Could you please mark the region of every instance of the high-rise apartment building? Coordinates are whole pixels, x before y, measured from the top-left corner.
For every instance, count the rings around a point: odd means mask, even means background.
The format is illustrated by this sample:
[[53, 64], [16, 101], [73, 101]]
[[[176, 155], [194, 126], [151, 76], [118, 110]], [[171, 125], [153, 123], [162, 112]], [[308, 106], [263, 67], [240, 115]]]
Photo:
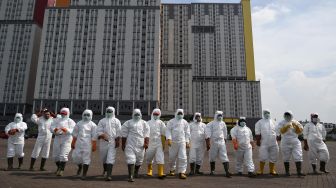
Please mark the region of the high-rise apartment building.
[[255, 74], [252, 37], [251, 15], [250, 0], [243, 0], [239, 3], [203, 3], [181, 4], [163, 4], [161, 8], [161, 69], [160, 100], [161, 108], [165, 114], [173, 114], [176, 108], [184, 108], [187, 114], [191, 114], [195, 112], [201, 112], [204, 116], [212, 117], [216, 110], [223, 110], [226, 118], [236, 118], [242, 116], [249, 118], [257, 118], [261, 117], [261, 107], [260, 82], [256, 81]]
[[44, 10], [47, 4], [47, 0], [2, 0], [0, 3], [0, 89], [0, 115], [12, 114], [18, 112], [24, 113], [32, 109], [31, 103], [32, 104], [35, 84], [35, 76], [38, 57], [41, 34], [41, 27], [43, 23], [43, 18]]
[[59, 6], [60, 1], [56, 1], [56, 6], [46, 9], [36, 81], [34, 100], [34, 110], [43, 107], [48, 107], [56, 111], [63, 106], [68, 106], [76, 114], [82, 113], [84, 109], [89, 108], [93, 110], [95, 114], [102, 114], [106, 106], [111, 105], [115, 107], [118, 115], [130, 114], [134, 108], [140, 108], [146, 116], [152, 109], [158, 106], [159, 96], [159, 62], [160, 10], [160, 0], [72, 0], [70, 4], [66, 6], [66, 2]]

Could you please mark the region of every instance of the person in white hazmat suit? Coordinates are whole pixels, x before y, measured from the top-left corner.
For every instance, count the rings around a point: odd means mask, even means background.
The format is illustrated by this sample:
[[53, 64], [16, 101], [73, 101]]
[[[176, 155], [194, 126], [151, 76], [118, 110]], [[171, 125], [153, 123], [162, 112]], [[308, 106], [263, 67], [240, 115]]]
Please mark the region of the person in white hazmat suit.
[[123, 124], [121, 128], [122, 144], [122, 149], [125, 153], [126, 161], [128, 165], [128, 172], [129, 182], [134, 182], [134, 178], [138, 178], [139, 177], [138, 173], [141, 166], [143, 162], [145, 151], [148, 148], [149, 144], [150, 128], [146, 121], [142, 120], [142, 115], [140, 109], [134, 109], [132, 116], [132, 119], [127, 121]]
[[195, 174], [199, 175], [203, 175], [203, 172], [200, 171], [201, 166], [203, 162], [205, 147], [205, 130], [206, 126], [207, 125], [202, 122], [201, 113], [196, 112], [193, 118], [193, 122], [189, 124], [190, 129], [190, 133], [191, 137], [190, 142], [189, 161], [190, 165], [190, 171], [189, 175], [195, 175]]
[[158, 177], [162, 179], [166, 176], [164, 173], [164, 159], [165, 137], [165, 132], [166, 126], [164, 122], [160, 120], [161, 113], [161, 109], [154, 109], [151, 116], [151, 120], [147, 122], [150, 128], [149, 144], [148, 149], [146, 152], [146, 160], [148, 167], [147, 172], [147, 176], [152, 176], [152, 163], [155, 156], [155, 161], [158, 167]]
[[7, 170], [12, 170], [13, 168], [13, 160], [16, 155], [18, 158], [18, 169], [20, 169], [23, 163], [24, 151], [23, 153], [24, 143], [24, 136], [25, 132], [27, 129], [27, 124], [23, 121], [23, 117], [21, 113], [16, 113], [15, 115], [14, 122], [9, 123], [5, 128], [5, 132], [9, 137], [8, 136], [7, 156], [8, 167]]
[[234, 148], [236, 157], [236, 170], [238, 175], [242, 175], [243, 174], [243, 170], [244, 164], [247, 168], [249, 177], [255, 177], [256, 175], [254, 172], [255, 169], [254, 166], [252, 154], [252, 149], [254, 149], [254, 144], [252, 132], [246, 125], [247, 122], [246, 122], [245, 118], [241, 117], [237, 123], [237, 125], [231, 129], [230, 133], [231, 135]]
[[293, 119], [293, 115], [291, 111], [288, 111], [284, 113], [284, 120], [279, 123], [277, 127], [277, 135], [281, 134], [281, 143], [280, 145], [283, 159], [286, 173], [286, 176], [290, 176], [290, 163], [291, 157], [293, 157], [295, 162], [297, 171], [297, 176], [301, 177], [306, 175], [302, 173], [302, 162], [303, 160], [301, 143], [297, 136], [302, 133], [303, 129], [303, 126], [297, 121]]
[[69, 119], [70, 113], [70, 112], [68, 108], [63, 108], [60, 110], [61, 118], [59, 118], [55, 119], [51, 125], [50, 129], [53, 133], [55, 136], [53, 144], [53, 158], [56, 163], [57, 167], [56, 175], [59, 176], [63, 176], [64, 171], [67, 160], [68, 162], [68, 157], [70, 150], [71, 152], [72, 134], [73, 130], [76, 124], [70, 117]]
[[275, 121], [271, 119], [271, 112], [268, 110], [264, 110], [263, 113], [263, 119], [259, 120], [255, 125], [255, 131], [257, 146], [259, 146], [259, 171], [256, 173], [261, 176], [264, 172], [264, 167], [267, 161], [269, 161], [269, 166], [270, 174], [273, 175], [278, 175], [275, 169], [275, 164], [278, 160], [279, 148], [277, 141], [276, 126]]
[[41, 160], [40, 171], [47, 171], [44, 167], [47, 159], [48, 159], [50, 150], [50, 146], [52, 138], [52, 134], [50, 130], [50, 127], [53, 121], [53, 116], [56, 114], [54, 114], [47, 109], [45, 108], [38, 113], [32, 115], [31, 120], [34, 123], [38, 125], [38, 135], [31, 157], [30, 170], [33, 171], [34, 169], [34, 165], [37, 158], [38, 158], [40, 154], [42, 158]]
[[171, 119], [167, 124], [166, 133], [166, 138], [168, 143], [169, 149], [169, 163], [170, 171], [169, 176], [175, 176], [176, 162], [177, 158], [178, 160], [178, 168], [179, 178], [181, 179], [185, 179], [187, 178], [186, 174], [187, 166], [187, 158], [186, 149], [189, 149], [190, 145], [189, 143], [190, 137], [190, 132], [189, 123], [185, 120], [183, 119], [184, 115], [183, 109], [178, 109], [175, 114], [175, 118]]
[[219, 157], [224, 167], [224, 169], [226, 173], [226, 177], [231, 178], [231, 174], [229, 171], [229, 159], [227, 154], [226, 143], [225, 144], [227, 137], [227, 127], [224, 121], [223, 120], [223, 112], [221, 111], [216, 111], [214, 118], [214, 120], [207, 124], [205, 134], [206, 132], [206, 143], [207, 151], [209, 151], [210, 171], [210, 175], [214, 175], [216, 158]]
[[312, 113], [311, 116], [311, 122], [307, 123], [304, 127], [303, 133], [304, 139], [304, 149], [309, 152], [308, 153], [309, 159], [313, 169], [314, 174], [319, 174], [316, 169], [317, 159], [321, 160], [320, 161], [320, 171], [324, 173], [329, 173], [326, 169], [326, 164], [329, 160], [329, 152], [326, 144], [325, 143], [327, 133], [325, 128], [323, 124], [319, 123], [319, 118], [317, 113]]
[[103, 176], [104, 176], [106, 172], [106, 181], [111, 181], [112, 179], [111, 174], [112, 176], [112, 169], [114, 164], [115, 164], [117, 149], [118, 148], [120, 144], [121, 130], [121, 124], [119, 120], [115, 116], [115, 108], [109, 106], [109, 107], [106, 108], [105, 113], [105, 118], [101, 119], [98, 124], [97, 130], [97, 134], [99, 141], [100, 158], [103, 163], [104, 172], [103, 170]]
[[82, 116], [82, 120], [78, 122], [74, 128], [72, 135], [73, 135], [73, 139], [71, 145], [72, 150], [73, 148], [72, 157], [74, 163], [78, 165], [77, 176], [81, 176], [80, 175], [82, 171], [82, 175], [81, 180], [85, 180], [89, 166], [91, 162], [91, 152], [95, 152], [96, 150], [96, 129], [97, 125], [92, 121], [93, 112], [92, 111], [87, 109], [83, 112]]

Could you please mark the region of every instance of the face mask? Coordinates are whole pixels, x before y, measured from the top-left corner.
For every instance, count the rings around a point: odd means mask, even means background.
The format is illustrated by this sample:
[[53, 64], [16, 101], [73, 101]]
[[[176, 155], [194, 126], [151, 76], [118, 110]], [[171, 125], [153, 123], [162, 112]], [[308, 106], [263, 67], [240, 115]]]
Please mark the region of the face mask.
[[183, 119], [183, 115], [177, 115], [177, 119], [179, 120]]
[[246, 126], [246, 122], [241, 122], [240, 121], [239, 126], [244, 127]]
[[159, 116], [154, 115], [153, 118], [155, 120], [159, 120]]
[[22, 120], [21, 119], [20, 117], [16, 117], [15, 120], [16, 123], [18, 123]]
[[314, 123], [318, 123], [319, 119], [317, 118], [312, 118], [312, 122]]
[[290, 121], [292, 120], [291, 116], [285, 116], [284, 119], [289, 122]]
[[68, 116], [66, 115], [61, 115], [62, 118], [66, 118]]
[[135, 114], [133, 118], [134, 120], [139, 121], [141, 119], [140, 115], [136, 114]]
[[265, 113], [264, 116], [265, 119], [270, 119], [270, 113]]
[[112, 112], [106, 112], [106, 117], [111, 118], [113, 116]]
[[88, 114], [84, 114], [83, 116], [83, 120], [86, 121], [90, 121], [90, 115]]

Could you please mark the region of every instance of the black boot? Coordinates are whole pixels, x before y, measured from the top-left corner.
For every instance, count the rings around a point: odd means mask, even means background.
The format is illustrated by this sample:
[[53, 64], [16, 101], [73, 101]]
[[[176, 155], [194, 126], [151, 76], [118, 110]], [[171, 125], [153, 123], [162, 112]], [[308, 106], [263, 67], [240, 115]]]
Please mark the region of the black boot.
[[83, 167], [83, 173], [81, 179], [81, 180], [85, 180], [86, 178], [87, 173], [89, 166], [90, 165], [84, 164]]
[[103, 174], [102, 174], [104, 178], [106, 176], [107, 170], [107, 164], [105, 162], [103, 165]]
[[210, 175], [214, 175], [215, 173], [215, 162], [210, 162]]
[[229, 171], [229, 162], [224, 162], [223, 164], [226, 175], [227, 178], [231, 178], [231, 173]]
[[200, 171], [201, 165], [196, 165], [196, 172], [195, 173], [199, 175], [203, 175], [204, 173]]
[[189, 175], [195, 175], [195, 163], [190, 163], [190, 171]]
[[106, 168], [107, 172], [106, 177], [106, 181], [111, 181], [112, 180], [112, 176], [110, 175], [112, 175], [112, 171], [113, 165], [111, 164], [106, 164]]
[[285, 172], [286, 172], [286, 176], [291, 176], [289, 168], [290, 168], [289, 163], [290, 162], [284, 162]]
[[312, 164], [313, 172], [313, 174], [319, 175], [320, 174], [316, 169], [316, 164]]
[[44, 167], [47, 159], [46, 158], [42, 158], [41, 161], [40, 171], [46, 171], [46, 169]]
[[56, 175], [59, 176], [63, 176], [64, 170], [65, 170], [66, 162], [62, 161], [61, 163], [60, 161], [60, 169], [58, 174]]
[[297, 170], [297, 173], [298, 177], [301, 177], [306, 175], [302, 173], [302, 162], [295, 162]]
[[256, 176], [256, 173], [254, 172], [248, 172], [248, 177], [253, 178], [257, 177]]
[[128, 164], [128, 182], [134, 182], [134, 177], [135, 165], [133, 164]]
[[320, 171], [325, 173], [329, 173], [330, 172], [326, 170], [326, 162], [322, 161], [320, 163]]
[[7, 158], [8, 166], [6, 170], [8, 171], [13, 170], [13, 157], [9, 158]]
[[32, 171], [34, 170], [34, 166], [36, 159], [35, 158], [31, 158], [30, 166], [29, 170]]
[[139, 178], [139, 173], [140, 165], [135, 165], [134, 176], [134, 178]]
[[76, 175], [79, 176], [81, 175], [83, 166], [84, 165], [80, 164], [79, 163], [78, 168]]
[[18, 158], [18, 164], [19, 162], [18, 169], [21, 169], [21, 167], [23, 163], [23, 157], [19, 157], [21, 158]]
[[60, 161], [57, 161], [56, 163], [57, 169], [55, 173], [57, 175], [59, 173], [60, 169]]

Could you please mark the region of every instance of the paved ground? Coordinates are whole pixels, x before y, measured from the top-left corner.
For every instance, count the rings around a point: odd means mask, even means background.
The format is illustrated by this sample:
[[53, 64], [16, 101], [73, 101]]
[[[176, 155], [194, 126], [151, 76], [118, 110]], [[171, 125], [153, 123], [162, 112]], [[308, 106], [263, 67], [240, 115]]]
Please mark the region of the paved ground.
[[[278, 172], [282, 174], [278, 177], [272, 177], [268, 175], [260, 176], [252, 180], [246, 176], [242, 177], [235, 176], [231, 179], [223, 178], [223, 168], [218, 161], [216, 166], [217, 176], [207, 176], [209, 175], [190, 177], [186, 180], [180, 180], [176, 177], [171, 177], [164, 180], [160, 180], [156, 178], [142, 177], [138, 179], [132, 184], [127, 182], [127, 169], [125, 162], [123, 151], [118, 151], [117, 163], [113, 172], [113, 182], [105, 182], [100, 175], [102, 170], [99, 160], [97, 152], [93, 154], [93, 163], [89, 169], [87, 181], [82, 181], [78, 178], [74, 176], [76, 170], [76, 166], [70, 162], [66, 168], [64, 177], [56, 177], [53, 173], [55, 170], [55, 164], [50, 160], [47, 162], [46, 166], [49, 171], [45, 172], [35, 171], [34, 172], [28, 171], [31, 152], [36, 139], [27, 139], [25, 150], [26, 156], [24, 162], [23, 169], [19, 171], [17, 170], [9, 172], [0, 170], [0, 188], [47, 187], [82, 187], [80, 188], [90, 187], [148, 187], [147, 188], [160, 186], [165, 187], [208, 187], [233, 187], [237, 188], [244, 187], [256, 187], [260, 188], [267, 187], [278, 188], [288, 187], [323, 188], [336, 188], [336, 142], [326, 142], [329, 148], [331, 159], [328, 168], [331, 172], [329, 175], [312, 175], [308, 173], [312, 171], [307, 160], [307, 152], [304, 152], [304, 172], [309, 174], [304, 178], [298, 178], [294, 175], [287, 177], [283, 176], [284, 171], [282, 163], [279, 162], [277, 166]], [[0, 169], [4, 169], [7, 164], [5, 156], [7, 143], [7, 140], [0, 139]], [[228, 144], [229, 156], [231, 163], [230, 170], [234, 173], [234, 153], [231, 144]], [[204, 165], [202, 168], [204, 172], [209, 173], [208, 157], [206, 152]], [[293, 162], [291, 168], [292, 174], [296, 173]], [[145, 164], [140, 172], [144, 174], [146, 169]], [[39, 168], [40, 159], [36, 163], [36, 168]], [[254, 158], [257, 159], [257, 152], [255, 151]], [[15, 167], [17, 164], [17, 160], [15, 160]], [[156, 175], [156, 166], [154, 172]], [[259, 163], [255, 160], [255, 164]], [[166, 167], [166, 172], [168, 171]]]

